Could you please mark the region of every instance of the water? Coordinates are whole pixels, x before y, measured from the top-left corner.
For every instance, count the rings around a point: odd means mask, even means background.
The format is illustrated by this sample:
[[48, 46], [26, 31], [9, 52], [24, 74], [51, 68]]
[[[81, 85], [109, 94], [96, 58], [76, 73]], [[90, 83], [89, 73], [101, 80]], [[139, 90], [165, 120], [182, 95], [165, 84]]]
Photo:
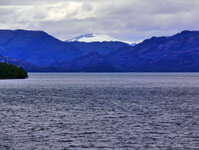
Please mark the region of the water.
[[95, 150], [99, 149], [103, 150], [116, 149], [172, 149], [176, 150], [187, 149], [199, 150], [199, 74], [135, 74], [83, 74], [29, 74], [30, 78], [26, 80], [0, 80], [0, 149], [3, 150], [11, 149], [16, 150], [60, 150], [67, 149], [71, 150], [88, 149]]

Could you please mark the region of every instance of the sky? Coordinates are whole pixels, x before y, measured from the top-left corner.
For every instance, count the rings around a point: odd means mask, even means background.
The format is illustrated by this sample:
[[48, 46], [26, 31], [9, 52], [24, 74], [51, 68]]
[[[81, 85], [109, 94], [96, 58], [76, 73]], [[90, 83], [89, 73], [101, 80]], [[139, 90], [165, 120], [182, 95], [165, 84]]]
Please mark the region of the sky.
[[138, 41], [155, 36], [168, 36], [182, 31], [183, 30], [199, 30], [199, 0], [0, 0], [0, 29], [14, 29], [42, 30], [62, 40], [66, 40], [81, 35], [89, 33], [99, 33], [106, 34], [118, 39], [132, 41]]

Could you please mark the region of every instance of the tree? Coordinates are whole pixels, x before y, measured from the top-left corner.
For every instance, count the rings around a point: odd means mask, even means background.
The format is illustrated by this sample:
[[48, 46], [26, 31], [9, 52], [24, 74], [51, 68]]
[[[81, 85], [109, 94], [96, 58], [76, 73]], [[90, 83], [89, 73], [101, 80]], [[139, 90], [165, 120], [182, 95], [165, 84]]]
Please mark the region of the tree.
[[22, 67], [18, 67], [12, 64], [7, 64], [5, 61], [4, 63], [0, 63], [0, 79], [23, 79], [28, 78], [28, 74], [27, 73]]

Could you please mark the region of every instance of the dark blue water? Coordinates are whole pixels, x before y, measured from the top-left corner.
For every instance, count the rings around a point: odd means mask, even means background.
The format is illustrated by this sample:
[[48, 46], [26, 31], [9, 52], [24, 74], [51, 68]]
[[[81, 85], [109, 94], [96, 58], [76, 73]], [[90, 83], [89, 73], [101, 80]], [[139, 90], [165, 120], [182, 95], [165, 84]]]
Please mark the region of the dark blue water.
[[21, 150], [58, 150], [67, 149], [71, 150], [88, 149], [95, 150], [99, 149], [103, 150], [116, 149], [172, 149], [176, 150], [187, 149], [199, 150], [199, 74], [102, 74], [80, 74], [29, 74], [30, 78], [26, 80], [0, 80], [0, 150], [12, 149]]

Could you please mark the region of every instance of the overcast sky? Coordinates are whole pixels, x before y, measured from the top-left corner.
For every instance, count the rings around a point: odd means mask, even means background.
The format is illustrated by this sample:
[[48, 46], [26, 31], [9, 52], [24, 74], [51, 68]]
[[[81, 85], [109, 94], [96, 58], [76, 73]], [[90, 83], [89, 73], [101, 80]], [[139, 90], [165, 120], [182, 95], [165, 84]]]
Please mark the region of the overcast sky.
[[63, 40], [69, 39], [82, 34], [91, 33], [101, 33], [110, 35], [116, 38], [124, 40], [137, 41], [153, 36], [170, 35], [183, 30], [199, 30], [199, 0], [0, 0], [0, 29], [20, 29], [39, 30], [43, 30], [56, 37]]

